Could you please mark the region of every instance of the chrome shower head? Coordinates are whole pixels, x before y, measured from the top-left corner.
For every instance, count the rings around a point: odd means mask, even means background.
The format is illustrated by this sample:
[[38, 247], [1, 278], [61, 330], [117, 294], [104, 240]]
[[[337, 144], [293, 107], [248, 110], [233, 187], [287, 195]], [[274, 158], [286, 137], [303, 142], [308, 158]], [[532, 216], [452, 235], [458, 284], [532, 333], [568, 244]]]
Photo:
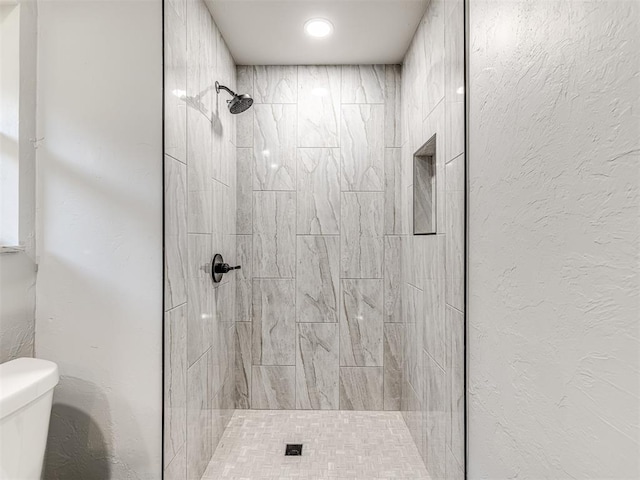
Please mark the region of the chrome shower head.
[[233, 114], [238, 114], [243, 112], [250, 108], [253, 104], [253, 100], [251, 96], [247, 94], [237, 94], [225, 86], [220, 84], [216, 80], [215, 85], [216, 91], [219, 95], [221, 89], [225, 90], [232, 95], [232, 99], [227, 101], [229, 110]]

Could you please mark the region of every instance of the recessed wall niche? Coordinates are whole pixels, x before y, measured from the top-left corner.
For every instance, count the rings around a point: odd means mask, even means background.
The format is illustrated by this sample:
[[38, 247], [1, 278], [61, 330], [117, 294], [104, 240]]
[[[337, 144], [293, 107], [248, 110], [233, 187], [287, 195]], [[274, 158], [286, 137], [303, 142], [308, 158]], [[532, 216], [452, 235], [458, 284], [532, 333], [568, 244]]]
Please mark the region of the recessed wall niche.
[[433, 135], [427, 142], [414, 153], [413, 160], [414, 165], [413, 194], [413, 235], [423, 235], [436, 234], [436, 227], [437, 223], [436, 210], [436, 135]]

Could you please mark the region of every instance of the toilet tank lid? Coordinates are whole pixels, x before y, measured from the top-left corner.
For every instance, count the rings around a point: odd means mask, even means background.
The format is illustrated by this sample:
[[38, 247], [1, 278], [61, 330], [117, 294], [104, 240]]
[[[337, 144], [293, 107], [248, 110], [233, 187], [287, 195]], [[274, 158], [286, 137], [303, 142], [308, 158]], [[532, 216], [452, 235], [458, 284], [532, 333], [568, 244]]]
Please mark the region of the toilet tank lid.
[[4, 418], [51, 390], [58, 384], [58, 368], [56, 364], [46, 360], [30, 358], [19, 358], [0, 365], [0, 419]]

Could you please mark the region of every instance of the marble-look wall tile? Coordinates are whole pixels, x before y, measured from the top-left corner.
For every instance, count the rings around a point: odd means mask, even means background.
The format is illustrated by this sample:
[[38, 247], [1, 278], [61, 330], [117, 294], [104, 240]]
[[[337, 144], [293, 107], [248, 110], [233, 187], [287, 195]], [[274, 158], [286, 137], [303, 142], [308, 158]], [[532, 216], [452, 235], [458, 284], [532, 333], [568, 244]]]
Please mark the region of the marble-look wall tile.
[[188, 199], [188, 233], [212, 233], [212, 185], [211, 181], [212, 175], [211, 148], [211, 122], [199, 112], [190, 108], [187, 115], [187, 169]]
[[423, 352], [424, 348], [423, 343], [425, 322], [424, 315], [424, 293], [419, 289], [409, 285], [407, 294], [408, 298], [407, 303], [407, 321], [406, 325], [407, 345], [406, 344], [407, 355], [406, 361], [407, 367], [407, 379], [417, 394], [421, 396], [424, 390], [425, 374]]
[[340, 147], [340, 107], [341, 73], [340, 66], [299, 66], [298, 71], [298, 147]]
[[250, 148], [237, 148], [237, 195], [236, 234], [252, 234], [253, 200], [253, 150]]
[[297, 322], [338, 322], [338, 317], [339, 274], [340, 239], [335, 236], [297, 236], [296, 298]]
[[449, 389], [448, 408], [451, 416], [448, 430], [449, 446], [458, 466], [464, 465], [465, 419], [465, 403], [464, 366], [465, 357], [464, 350], [464, 341], [465, 337], [464, 326], [465, 319], [464, 314], [447, 305], [446, 310], [446, 322], [448, 335], [447, 348], [447, 379], [450, 383]]
[[424, 348], [438, 365], [444, 368], [445, 364], [445, 350], [446, 340], [445, 317], [445, 303], [444, 299], [445, 287], [445, 283], [442, 278], [434, 278], [432, 279], [425, 279], [423, 283], [424, 305], [424, 311], [423, 315], [424, 323], [424, 339], [423, 344]]
[[403, 322], [402, 283], [403, 283], [402, 272], [403, 248], [406, 238], [399, 236], [384, 236], [384, 269], [383, 273], [384, 293], [384, 321], [399, 323]]
[[341, 278], [382, 278], [383, 268], [383, 223], [382, 219], [384, 206], [384, 193], [360, 192], [342, 192], [341, 210]]
[[383, 410], [383, 367], [340, 367], [340, 409], [349, 410]]
[[184, 23], [186, 20], [186, 4], [187, 0], [165, 0], [164, 4], [166, 9], [169, 5], [176, 12], [180, 21]]
[[295, 192], [254, 192], [253, 251], [253, 267], [254, 277], [273, 278], [293, 278], [295, 274], [295, 263], [296, 236], [295, 232], [296, 204]]
[[169, 464], [165, 467], [164, 472], [164, 480], [186, 480], [187, 476], [187, 460], [186, 455], [187, 447], [185, 443]]
[[384, 105], [342, 105], [341, 140], [341, 178], [343, 191], [384, 191]]
[[383, 279], [360, 279], [358, 280], [342, 280], [341, 291], [340, 334], [340, 366], [383, 366]]
[[[236, 147], [253, 147], [253, 109], [251, 109], [235, 116], [236, 122]], [[247, 94], [254, 97], [254, 89], [253, 66], [238, 66], [236, 70], [237, 80], [237, 91], [241, 94]]]
[[299, 324], [298, 325], [298, 334], [296, 348], [296, 409], [339, 409], [339, 392], [338, 388], [339, 372], [338, 349], [339, 351], [338, 330], [338, 324]]
[[165, 156], [164, 169], [164, 191], [166, 208], [164, 212], [165, 224], [164, 234], [165, 238], [165, 273], [164, 282], [165, 310], [187, 302], [187, 268], [186, 264], [187, 246], [187, 166], [169, 156]]
[[445, 400], [445, 372], [428, 354], [424, 353], [426, 379], [425, 386], [425, 397], [426, 401], [424, 407], [426, 412], [425, 419], [424, 443], [426, 464], [427, 469], [433, 479], [445, 479], [445, 454], [446, 440], [445, 436], [446, 426], [449, 417]]
[[464, 152], [465, 133], [464, 114], [465, 85], [464, 80], [464, 2], [456, 2], [446, 2], [450, 8], [445, 20], [445, 58], [446, 62], [445, 71], [446, 101], [446, 124], [447, 128], [446, 157], [447, 162]]
[[384, 234], [404, 234], [409, 233], [408, 227], [403, 220], [403, 216], [402, 211], [404, 206], [402, 194], [402, 164], [401, 159], [402, 149], [398, 148], [385, 148], [385, 179], [384, 196], [385, 200], [384, 211]]
[[402, 65], [385, 65], [385, 94], [384, 98], [385, 112], [385, 147], [399, 147], [402, 145], [401, 130], [401, 85]]
[[186, 69], [187, 63], [186, 26], [184, 21], [173, 8], [165, 8], [164, 25], [165, 38], [164, 43], [164, 53], [165, 61], [164, 66], [165, 82], [164, 95], [165, 101], [164, 144], [165, 154], [186, 163], [186, 125], [187, 105], [185, 101], [186, 89]]
[[254, 190], [296, 190], [296, 106], [283, 104], [257, 104], [253, 106], [254, 118], [254, 139], [253, 143], [254, 151], [253, 182]]
[[253, 282], [253, 332], [252, 337], [253, 349], [252, 360], [254, 365], [295, 365], [295, 281], [291, 279], [260, 279]]
[[424, 446], [425, 416], [420, 398], [411, 385], [405, 382], [405, 388], [403, 391], [403, 401], [405, 404], [403, 410], [403, 416], [413, 439], [419, 452], [424, 462], [424, 456], [425, 450]]
[[251, 334], [252, 326], [250, 322], [236, 322], [235, 327], [235, 392], [236, 408], [247, 409], [251, 407], [251, 371], [252, 363], [251, 352], [252, 348], [251, 341]]
[[297, 66], [254, 66], [254, 99], [256, 103], [296, 103], [298, 91], [297, 80]]
[[209, 350], [203, 355], [188, 369], [187, 376], [187, 479], [199, 479], [204, 472], [213, 453], [213, 449], [211, 432], [212, 420], [211, 399], [209, 377]]
[[211, 236], [204, 234], [188, 234], [188, 295], [187, 350], [188, 362], [190, 366], [203, 355], [211, 346], [212, 331], [215, 312], [213, 302], [213, 287], [211, 278], [205, 269], [211, 260]]
[[342, 77], [341, 100], [342, 104], [371, 104], [384, 103], [385, 84], [386, 80], [385, 65], [342, 65]]
[[422, 21], [424, 23], [423, 34], [424, 49], [426, 62], [425, 67], [424, 74], [421, 78], [422, 82], [421, 88], [423, 92], [423, 106], [422, 110], [423, 118], [426, 118], [433, 109], [444, 97], [444, 93], [445, 89], [444, 80], [445, 53], [444, 48], [445, 34], [444, 27], [444, 8], [445, 0], [434, 0], [429, 3], [427, 11]]
[[241, 322], [251, 321], [252, 315], [252, 279], [253, 275], [252, 262], [252, 241], [253, 239], [251, 235], [239, 235], [235, 237], [237, 249], [236, 261], [239, 266], [243, 267], [239, 270], [235, 271], [236, 291], [236, 306], [235, 317], [236, 321]]
[[448, 480], [465, 480], [465, 472], [462, 464], [458, 463], [453, 454], [448, 447], [446, 450], [446, 463], [445, 478]]
[[256, 409], [281, 409], [290, 410], [295, 409], [295, 366], [254, 366], [252, 369], [252, 379], [251, 408]]
[[339, 149], [319, 148], [298, 148], [297, 193], [298, 204], [297, 217], [297, 234], [340, 234], [340, 156]]
[[460, 311], [464, 311], [464, 284], [465, 224], [465, 202], [464, 179], [464, 168], [465, 156], [461, 155], [447, 165], [446, 219], [447, 223], [446, 262], [446, 302]]
[[169, 464], [183, 447], [186, 441], [187, 387], [187, 305], [183, 304], [165, 314], [164, 385], [164, 407], [165, 411], [164, 420], [164, 468]]
[[384, 324], [384, 352], [383, 369], [384, 383], [384, 410], [399, 411], [401, 406], [403, 367], [404, 329], [404, 325], [400, 324]]

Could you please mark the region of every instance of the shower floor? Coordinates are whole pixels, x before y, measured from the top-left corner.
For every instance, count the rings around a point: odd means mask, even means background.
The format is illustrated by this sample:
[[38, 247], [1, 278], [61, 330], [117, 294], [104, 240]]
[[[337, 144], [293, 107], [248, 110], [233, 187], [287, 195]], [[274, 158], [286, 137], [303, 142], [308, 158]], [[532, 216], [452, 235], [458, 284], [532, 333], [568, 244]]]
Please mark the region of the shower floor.
[[[236, 410], [227, 427], [202, 480], [226, 479], [269, 480], [295, 480], [346, 479], [352, 480], [385, 479], [420, 480], [430, 478], [400, 413], [395, 412]], [[303, 444], [302, 456], [284, 456], [286, 443]]]

